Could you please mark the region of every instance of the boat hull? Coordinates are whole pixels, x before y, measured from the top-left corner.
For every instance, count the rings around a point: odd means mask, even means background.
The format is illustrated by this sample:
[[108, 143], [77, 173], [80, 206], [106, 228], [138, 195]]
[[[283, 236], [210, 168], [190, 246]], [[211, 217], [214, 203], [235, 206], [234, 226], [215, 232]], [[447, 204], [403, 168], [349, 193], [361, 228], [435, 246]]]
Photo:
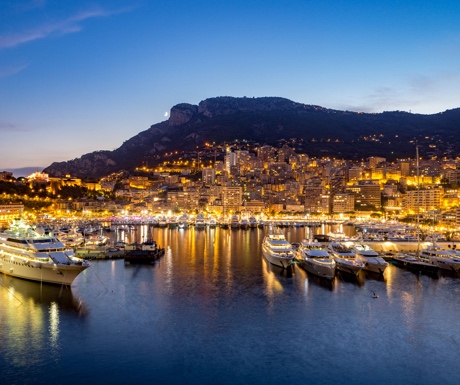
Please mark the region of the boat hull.
[[361, 269], [364, 270], [369, 271], [374, 273], [383, 274], [388, 265], [388, 263], [381, 258], [371, 257], [359, 257], [358, 259], [362, 261], [364, 265], [365, 266]]
[[450, 258], [434, 258], [435, 262], [437, 266], [441, 269], [451, 271], [456, 273], [460, 273], [460, 263], [454, 261], [449, 259]]
[[44, 283], [57, 284], [71, 285], [77, 276], [83, 271], [89, 267], [89, 264], [75, 265], [58, 265], [33, 262], [22, 261], [18, 258], [11, 260], [7, 258], [2, 258], [0, 261], [0, 272], [10, 276]]
[[153, 263], [165, 254], [165, 250], [161, 248], [152, 251], [150, 250], [133, 250], [128, 252], [125, 256], [125, 263], [132, 264], [146, 264]]
[[422, 272], [426, 273], [433, 274], [437, 273], [439, 271], [439, 267], [437, 265], [424, 262], [420, 261], [404, 260], [406, 259], [402, 258], [393, 257], [392, 261], [396, 265], [405, 269], [417, 272]]
[[336, 262], [336, 270], [347, 273], [351, 274], [356, 275], [362, 270], [363, 266], [351, 263], [348, 261], [338, 257], [334, 257], [334, 261]]
[[263, 255], [268, 262], [276, 266], [282, 267], [283, 268], [287, 268], [292, 264], [293, 258], [282, 257], [274, 253], [270, 252], [267, 248], [263, 247], [262, 250]]
[[315, 275], [328, 280], [332, 280], [335, 275], [335, 267], [322, 264], [319, 263], [312, 258], [307, 258], [299, 260], [299, 266], [308, 272]]

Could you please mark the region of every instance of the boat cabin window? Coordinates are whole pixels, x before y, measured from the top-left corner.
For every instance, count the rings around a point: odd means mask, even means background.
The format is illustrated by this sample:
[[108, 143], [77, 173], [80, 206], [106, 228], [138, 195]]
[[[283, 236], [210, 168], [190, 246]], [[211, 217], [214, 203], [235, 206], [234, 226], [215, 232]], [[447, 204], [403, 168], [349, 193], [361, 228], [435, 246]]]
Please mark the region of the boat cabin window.
[[54, 242], [54, 240], [50, 238], [48, 238], [44, 239], [34, 240], [31, 242], [39, 244], [46, 243], [50, 243]]
[[23, 239], [7, 238], [7, 241], [15, 243], [26, 244], [26, 245], [28, 244], [27, 240]]

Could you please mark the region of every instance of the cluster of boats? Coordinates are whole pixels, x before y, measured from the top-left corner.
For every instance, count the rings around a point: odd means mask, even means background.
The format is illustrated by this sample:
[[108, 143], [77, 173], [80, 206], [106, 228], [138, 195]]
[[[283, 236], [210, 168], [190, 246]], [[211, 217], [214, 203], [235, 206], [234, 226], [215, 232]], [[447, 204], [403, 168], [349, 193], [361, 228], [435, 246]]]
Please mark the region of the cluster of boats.
[[189, 216], [186, 212], [179, 216], [170, 215], [172, 216], [161, 215], [156, 217], [150, 217], [146, 220], [141, 220], [137, 221], [129, 220], [129, 224], [123, 220], [112, 220], [111, 230], [129, 229], [133, 223], [140, 224], [147, 224], [153, 227], [176, 229], [176, 228], [183, 229], [192, 228], [199, 229], [220, 227], [221, 228], [244, 229], [259, 228], [263, 228], [267, 226], [274, 225], [281, 228], [290, 227], [319, 227], [323, 224], [333, 225], [343, 223], [338, 221], [330, 222], [324, 222], [304, 219], [298, 220], [271, 220], [253, 215], [239, 215], [235, 214], [230, 216], [224, 216], [216, 217], [212, 215], [205, 215], [201, 212], [195, 216]]
[[348, 242], [335, 240], [325, 243], [321, 243], [311, 237], [303, 240], [298, 244], [292, 244], [287, 241], [282, 231], [276, 228], [270, 228], [262, 243], [262, 252], [267, 261], [276, 266], [287, 268], [294, 262], [311, 274], [330, 280], [334, 278], [336, 271], [357, 275], [362, 270], [383, 275], [388, 265], [389, 260], [400, 266], [420, 272], [434, 273], [441, 269], [460, 273], [460, 255], [454, 250], [444, 250], [434, 243], [422, 248], [416, 253], [400, 253], [384, 256], [370, 247], [366, 242]]
[[[383, 255], [376, 251], [366, 242], [357, 240], [346, 241], [342, 234], [337, 234], [328, 242], [320, 242], [312, 237], [303, 240], [298, 244], [292, 244], [286, 240], [283, 230], [276, 226], [270, 226], [262, 242], [262, 253], [269, 263], [286, 269], [294, 262], [310, 273], [330, 280], [334, 278], [336, 271], [357, 275], [362, 270], [384, 275], [389, 260], [402, 267], [420, 272], [434, 273], [441, 269], [460, 273], [460, 251], [454, 248], [447, 250], [440, 247], [434, 242], [419, 248], [416, 253], [399, 253], [390, 255]], [[77, 257], [69, 244], [65, 240], [65, 235], [57, 236], [54, 232], [40, 226], [31, 226], [20, 220], [15, 220], [8, 229], [0, 232], [0, 272], [11, 276], [43, 282], [70, 285], [79, 274], [90, 266], [85, 259]], [[154, 261], [164, 255], [164, 249], [160, 248], [153, 239], [139, 244], [123, 245], [125, 261], [143, 263]], [[195, 226], [199, 228], [207, 226], [205, 218], [199, 215], [195, 218]], [[102, 242], [99, 235], [93, 234], [94, 242]], [[238, 218], [238, 225], [241, 229], [241, 223]]]
[[47, 283], [70, 285], [78, 275], [89, 267], [89, 263], [82, 259], [76, 257], [73, 250], [67, 247], [51, 232], [46, 231], [43, 227], [33, 227], [20, 220], [15, 220], [8, 229], [0, 233], [0, 272], [16, 277]]
[[[88, 261], [77, 256], [71, 247], [61, 240], [51, 231], [40, 226], [32, 226], [18, 219], [13, 221], [9, 228], [0, 232], [0, 272], [11, 276], [45, 283], [71, 285], [76, 277], [90, 266]], [[126, 263], [151, 263], [164, 255], [165, 250], [159, 247], [155, 241], [148, 240], [142, 243], [126, 245], [124, 257]]]
[[234, 215], [230, 217], [223, 217], [217, 218], [211, 215], [210, 216], [206, 216], [202, 213], [197, 214], [194, 218], [185, 213], [180, 216], [168, 216], [170, 217], [163, 216], [151, 219], [151, 224], [153, 227], [168, 228], [172, 229], [176, 228], [185, 229], [191, 227], [199, 230], [207, 228], [207, 227], [212, 228], [218, 227], [223, 228], [239, 228], [243, 229], [256, 228], [264, 228], [264, 221], [258, 219], [254, 216], [242, 216]]

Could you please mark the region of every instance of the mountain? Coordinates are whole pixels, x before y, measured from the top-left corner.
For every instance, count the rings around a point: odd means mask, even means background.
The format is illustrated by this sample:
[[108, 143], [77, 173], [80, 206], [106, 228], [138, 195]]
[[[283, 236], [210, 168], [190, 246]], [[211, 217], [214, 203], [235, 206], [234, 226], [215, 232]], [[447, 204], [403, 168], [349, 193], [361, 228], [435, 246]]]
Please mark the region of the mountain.
[[359, 159], [371, 156], [381, 156], [391, 160], [400, 157], [413, 157], [415, 150], [411, 140], [416, 138], [431, 151], [458, 153], [460, 148], [460, 108], [430, 115], [415, 114], [399, 111], [376, 113], [366, 113], [335, 110], [313, 105], [301, 104], [281, 97], [240, 98], [230, 97], [217, 97], [204, 100], [197, 105], [183, 103], [172, 107], [169, 120], [155, 124], [126, 141], [118, 149], [111, 151], [97, 151], [67, 162], [55, 162], [43, 171], [53, 176], [62, 176], [69, 174], [78, 177], [100, 177], [122, 169], [131, 170], [147, 161], [151, 164], [162, 159], [163, 153], [173, 151], [191, 151], [207, 142], [221, 143], [235, 139], [253, 141], [263, 144], [273, 144], [283, 139], [297, 138], [304, 140], [300, 150], [312, 156], [322, 156], [327, 155], [349, 159]]

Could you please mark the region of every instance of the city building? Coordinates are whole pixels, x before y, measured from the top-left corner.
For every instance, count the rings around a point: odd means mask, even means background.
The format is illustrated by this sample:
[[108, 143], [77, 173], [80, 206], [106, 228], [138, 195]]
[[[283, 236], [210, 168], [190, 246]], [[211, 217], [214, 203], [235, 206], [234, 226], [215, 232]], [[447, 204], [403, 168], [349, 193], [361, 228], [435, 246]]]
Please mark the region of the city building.
[[24, 211], [24, 206], [22, 202], [10, 202], [8, 203], [0, 203], [0, 222], [1, 224], [5, 224], [13, 220], [13, 219], [21, 217]]
[[333, 196], [332, 203], [332, 212], [335, 213], [347, 213], [354, 212], [355, 198], [354, 194], [347, 194], [343, 193], [341, 194], [336, 194]]
[[407, 191], [403, 203], [403, 207], [405, 211], [419, 212], [418, 211], [424, 212], [438, 208], [441, 206], [441, 200], [443, 193], [442, 189], [438, 188], [434, 188], [432, 189], [420, 189]]
[[211, 185], [215, 183], [216, 176], [216, 172], [214, 168], [203, 168], [202, 171], [202, 182], [207, 185]]

